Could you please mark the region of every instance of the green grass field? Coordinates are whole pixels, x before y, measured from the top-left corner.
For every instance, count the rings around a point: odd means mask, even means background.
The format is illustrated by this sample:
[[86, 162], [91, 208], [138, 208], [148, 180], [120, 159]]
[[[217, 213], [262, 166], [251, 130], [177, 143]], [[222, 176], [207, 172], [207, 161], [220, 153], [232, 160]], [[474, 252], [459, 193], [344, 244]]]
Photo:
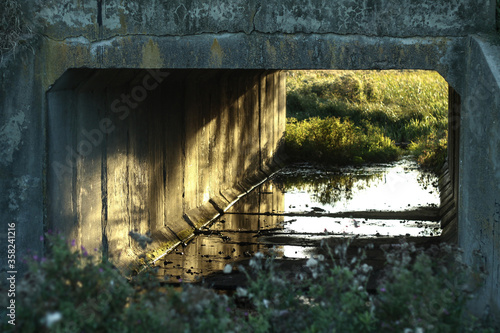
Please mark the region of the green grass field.
[[[286, 144], [288, 153], [294, 160], [310, 160], [322, 163], [343, 165], [367, 162], [380, 162], [394, 160], [400, 155], [411, 152], [423, 166], [437, 171], [444, 162], [446, 155], [447, 121], [447, 102], [448, 84], [437, 72], [409, 70], [403, 71], [389, 70], [391, 71], [289, 71], [287, 79], [287, 118]], [[408, 147], [408, 151], [397, 148], [402, 145]]]

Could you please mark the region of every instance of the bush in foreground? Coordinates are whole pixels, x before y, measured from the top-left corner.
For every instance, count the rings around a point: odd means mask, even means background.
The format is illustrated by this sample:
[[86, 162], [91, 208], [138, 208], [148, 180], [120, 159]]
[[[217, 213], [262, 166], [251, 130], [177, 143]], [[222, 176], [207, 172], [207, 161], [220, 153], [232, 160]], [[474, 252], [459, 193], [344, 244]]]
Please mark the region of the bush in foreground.
[[148, 270], [129, 280], [120, 275], [109, 263], [97, 262], [83, 248], [78, 251], [64, 240], [51, 235], [51, 255], [46, 258], [33, 258], [28, 275], [18, 286], [16, 327], [3, 321], [2, 332], [156, 332], [168, 330], [174, 332], [494, 332], [493, 327], [480, 326], [476, 320], [466, 312], [466, 302], [472, 295], [478, 279], [460, 259], [460, 253], [446, 244], [427, 251], [419, 250], [408, 244], [402, 244], [386, 253], [387, 263], [385, 273], [378, 283], [376, 294], [366, 289], [372, 268], [362, 261], [366, 258], [361, 250], [356, 258], [347, 257], [347, 244], [340, 245], [326, 255], [320, 254], [310, 258], [301, 270], [293, 276], [285, 275], [277, 269], [275, 259], [259, 253], [251, 259], [247, 268], [240, 267], [248, 277], [248, 286], [238, 288], [234, 296], [230, 298], [198, 286], [182, 286], [181, 290], [160, 286], [154, 270]]

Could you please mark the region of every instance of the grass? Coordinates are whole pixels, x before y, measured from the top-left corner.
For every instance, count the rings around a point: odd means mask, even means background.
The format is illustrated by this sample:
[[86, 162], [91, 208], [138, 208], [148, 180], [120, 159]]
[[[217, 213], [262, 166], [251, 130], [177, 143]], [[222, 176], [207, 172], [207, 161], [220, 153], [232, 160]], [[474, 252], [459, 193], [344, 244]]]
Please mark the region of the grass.
[[352, 164], [366, 162], [392, 161], [404, 152], [396, 147], [396, 143], [409, 144], [409, 151], [414, 153], [423, 166], [436, 170], [440, 168], [446, 156], [447, 118], [447, 83], [438, 73], [427, 71], [297, 71], [288, 73], [287, 84], [287, 123], [286, 142], [288, 154], [298, 160], [310, 160], [331, 164]]
[[[238, 267], [247, 277], [248, 285], [238, 288], [233, 296], [220, 295], [205, 287], [184, 285], [177, 289], [161, 286], [153, 268], [127, 280], [109, 263], [96, 261], [86, 249], [76, 249], [72, 243], [53, 235], [47, 235], [46, 240], [50, 247], [48, 257], [31, 257], [29, 273], [16, 283], [16, 308], [15, 327], [4, 320], [0, 323], [2, 332], [178, 332], [421, 332], [494, 332], [494, 326], [484, 321], [480, 322], [466, 311], [466, 301], [470, 299], [481, 282], [481, 278], [462, 262], [460, 250], [445, 244], [425, 251], [407, 243], [385, 250], [387, 264], [376, 285], [376, 290], [369, 292], [367, 287], [372, 268], [364, 262], [366, 256], [361, 249], [355, 257], [347, 257], [348, 242], [332, 248], [324, 246], [324, 254], [315, 254], [293, 277], [280, 272], [274, 258], [257, 253], [245, 268]], [[6, 291], [2, 289], [0, 301], [4, 313], [7, 306]]]

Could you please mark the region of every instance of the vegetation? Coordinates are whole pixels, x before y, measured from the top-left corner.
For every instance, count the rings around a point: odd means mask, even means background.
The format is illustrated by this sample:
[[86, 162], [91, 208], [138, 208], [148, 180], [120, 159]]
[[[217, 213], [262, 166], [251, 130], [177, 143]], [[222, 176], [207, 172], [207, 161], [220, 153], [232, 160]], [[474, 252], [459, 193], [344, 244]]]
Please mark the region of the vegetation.
[[[347, 257], [348, 244], [343, 244], [331, 250], [325, 246], [326, 255], [320, 254], [310, 258], [302, 269], [293, 276], [284, 276], [277, 268], [274, 258], [257, 253], [250, 261], [247, 269], [241, 268], [249, 278], [246, 288], [239, 287], [232, 297], [217, 294], [213, 291], [199, 286], [181, 286], [179, 290], [161, 286], [154, 270], [150, 269], [127, 281], [107, 262], [98, 262], [83, 248], [77, 251], [72, 244], [56, 236], [48, 235], [47, 240], [51, 244], [50, 255], [46, 258], [31, 257], [29, 273], [16, 287], [16, 327], [3, 320], [0, 327], [5, 332], [157, 332], [161, 331], [184, 332], [494, 332], [493, 327], [478, 323], [465, 309], [465, 303], [473, 294], [476, 281], [481, 281], [461, 260], [460, 252], [446, 244], [424, 252], [406, 243], [386, 252], [387, 266], [374, 291], [368, 292], [367, 285], [372, 268], [365, 263], [364, 251], [358, 251], [358, 257]], [[5, 310], [5, 299], [1, 307]]]
[[312, 160], [324, 163], [346, 164], [387, 161], [393, 160], [404, 152], [395, 145], [409, 146], [410, 152], [414, 153], [423, 166], [438, 169], [445, 160], [447, 136], [447, 84], [438, 73], [426, 71], [299, 71], [289, 73], [287, 81], [287, 121], [286, 142], [288, 154], [297, 160]]

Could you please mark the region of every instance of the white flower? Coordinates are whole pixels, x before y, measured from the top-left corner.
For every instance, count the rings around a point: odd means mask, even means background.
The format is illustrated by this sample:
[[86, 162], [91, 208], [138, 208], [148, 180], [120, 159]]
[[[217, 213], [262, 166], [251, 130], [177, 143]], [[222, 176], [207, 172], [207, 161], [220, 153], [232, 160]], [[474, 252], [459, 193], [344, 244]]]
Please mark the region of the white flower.
[[266, 299], [264, 299], [263, 302], [264, 305], [267, 309], [269, 307], [270, 303], [270, 301]]
[[248, 290], [245, 289], [241, 287], [237, 287], [236, 292], [237, 296], [240, 297], [244, 297], [248, 296]]
[[325, 256], [323, 254], [319, 254], [321, 255], [318, 255], [318, 260], [320, 261], [324, 261], [325, 260]]
[[366, 264], [363, 264], [361, 267], [362, 272], [366, 274], [367, 273], [371, 271], [372, 267]]
[[223, 272], [223, 273], [228, 274], [230, 274], [232, 271], [232, 265], [228, 264], [224, 267]]
[[62, 320], [62, 314], [59, 312], [50, 312], [49, 314], [48, 312], [42, 320], [42, 323], [46, 323], [44, 324], [49, 328], [53, 325], [61, 320]]
[[318, 261], [311, 257], [311, 259], [310, 257], [306, 263], [306, 266], [310, 268], [316, 267], [318, 265]]
[[264, 258], [264, 255], [260, 252], [256, 252], [258, 253], [255, 253], [254, 257], [259, 259]]
[[418, 327], [415, 329], [415, 333], [424, 333], [424, 329], [420, 327]]

